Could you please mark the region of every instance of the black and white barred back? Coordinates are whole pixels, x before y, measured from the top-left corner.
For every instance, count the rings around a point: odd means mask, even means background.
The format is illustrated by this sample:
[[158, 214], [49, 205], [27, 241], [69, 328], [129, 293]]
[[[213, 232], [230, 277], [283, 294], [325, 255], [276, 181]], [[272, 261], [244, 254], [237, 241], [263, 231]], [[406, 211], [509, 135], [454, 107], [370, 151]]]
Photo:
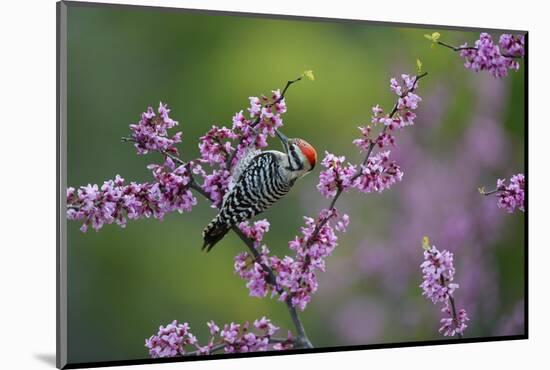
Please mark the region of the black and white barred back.
[[203, 248], [209, 251], [232, 227], [261, 213], [289, 192], [296, 179], [287, 179], [280, 170], [281, 166], [280, 159], [272, 152], [262, 152], [252, 158], [246, 168], [240, 175], [233, 187], [229, 189], [218, 214], [209, 224], [203, 232], [204, 243]]

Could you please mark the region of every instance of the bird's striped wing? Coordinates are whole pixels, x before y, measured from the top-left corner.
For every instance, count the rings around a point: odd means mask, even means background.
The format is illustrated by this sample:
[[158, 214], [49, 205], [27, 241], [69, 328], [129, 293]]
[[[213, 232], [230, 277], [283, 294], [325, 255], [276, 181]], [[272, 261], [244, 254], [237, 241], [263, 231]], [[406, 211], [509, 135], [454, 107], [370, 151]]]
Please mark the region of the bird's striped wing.
[[228, 225], [234, 225], [249, 219], [265, 210], [282, 197], [290, 190], [291, 185], [283, 179], [279, 171], [279, 165], [278, 160], [275, 154], [268, 152], [263, 152], [251, 158], [250, 162], [230, 191], [229, 191], [218, 216], [219, 220]]
[[260, 150], [256, 149], [252, 146], [249, 146], [246, 150], [242, 157], [235, 166], [231, 169], [231, 175], [226, 193], [225, 193], [222, 204], [224, 203], [243, 173], [254, 158], [262, 152]]

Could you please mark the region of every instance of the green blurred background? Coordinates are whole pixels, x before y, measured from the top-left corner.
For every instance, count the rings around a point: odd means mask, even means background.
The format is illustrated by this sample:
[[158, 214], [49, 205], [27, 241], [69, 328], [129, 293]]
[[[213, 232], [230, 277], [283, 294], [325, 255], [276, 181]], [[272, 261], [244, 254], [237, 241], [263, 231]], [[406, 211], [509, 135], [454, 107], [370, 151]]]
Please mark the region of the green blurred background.
[[[102, 182], [119, 174], [128, 181], [151, 181], [146, 165], [159, 161], [158, 155], [137, 156], [132, 146], [120, 142], [148, 105], [157, 106], [159, 101], [167, 102], [185, 137], [180, 147], [185, 160], [198, 156], [197, 140], [213, 124], [230, 126], [232, 114], [247, 107], [248, 97], [270, 92], [309, 68], [314, 71], [317, 81], [296, 83], [288, 92], [284, 132], [291, 137], [303, 137], [317, 148], [320, 157], [327, 150], [357, 163], [362, 156], [350, 142], [358, 136], [357, 126], [370, 120], [370, 107], [379, 104], [389, 110], [395, 98], [389, 90], [389, 79], [402, 73], [415, 73], [415, 60], [419, 58], [430, 75], [421, 82], [419, 93], [424, 99], [415, 126], [398, 133], [398, 146], [394, 151], [405, 172], [404, 180], [383, 194], [346, 194], [338, 208], [350, 214], [352, 223], [320, 277], [320, 289], [301, 317], [312, 341], [317, 347], [438, 339], [439, 309], [420, 296], [421, 235], [428, 234], [439, 248], [454, 251], [460, 288], [455, 295], [472, 315], [467, 337], [523, 333], [524, 237], [524, 214], [509, 215], [495, 208], [495, 200], [478, 195], [477, 186], [493, 188], [497, 178], [524, 171], [524, 67], [501, 80], [466, 70], [457, 54], [443, 48], [432, 48], [423, 35], [437, 30], [358, 23], [253, 18], [240, 16], [192, 14], [151, 9], [79, 6], [68, 6], [68, 185], [75, 186]], [[207, 337], [206, 320], [244, 322], [266, 315], [285, 330], [293, 328], [284, 304], [275, 300], [250, 298], [243, 282], [233, 272], [233, 257], [245, 248], [237, 238], [229, 234], [211, 254], [200, 253], [201, 231], [216, 212], [201, 198], [192, 213], [168, 215], [164, 221], [144, 220], [130, 222], [125, 230], [109, 224], [99, 232], [80, 233], [78, 223], [68, 222], [68, 338], [69, 362], [82, 362], [148, 358], [144, 340], [173, 319], [189, 322], [195, 334], [204, 342]], [[271, 230], [264, 240], [276, 255], [288, 253], [287, 242], [299, 232], [303, 215], [313, 215], [328, 203], [316, 190], [319, 168], [298, 183], [290, 194], [262, 216], [271, 220]], [[439, 30], [443, 40], [456, 45], [476, 40], [480, 33]]]

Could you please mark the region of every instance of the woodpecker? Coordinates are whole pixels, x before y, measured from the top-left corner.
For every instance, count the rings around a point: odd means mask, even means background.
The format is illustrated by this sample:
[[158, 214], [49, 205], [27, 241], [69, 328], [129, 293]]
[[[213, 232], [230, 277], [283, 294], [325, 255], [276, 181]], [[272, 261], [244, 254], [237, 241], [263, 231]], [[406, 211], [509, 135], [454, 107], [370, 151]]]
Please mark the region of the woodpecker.
[[232, 227], [261, 213], [289, 192], [295, 181], [310, 172], [315, 166], [317, 159], [317, 154], [315, 149], [303, 139], [295, 138], [289, 139], [276, 129], [277, 134], [283, 145], [285, 153], [274, 150], [264, 151], [254, 150], [244, 155], [242, 160], [235, 166], [229, 186], [217, 215], [203, 231], [203, 250], [210, 251], [217, 242], [221, 240]]

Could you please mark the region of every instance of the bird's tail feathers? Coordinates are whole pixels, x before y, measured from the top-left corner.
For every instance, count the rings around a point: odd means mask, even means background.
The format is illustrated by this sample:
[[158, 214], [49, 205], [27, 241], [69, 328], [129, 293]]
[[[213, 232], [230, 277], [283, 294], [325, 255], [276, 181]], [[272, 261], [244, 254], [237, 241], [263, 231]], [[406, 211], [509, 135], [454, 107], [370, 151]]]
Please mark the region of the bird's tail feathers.
[[201, 250], [206, 250], [208, 253], [215, 245], [218, 242], [226, 235], [230, 228], [224, 223], [220, 222], [217, 216], [207, 225], [203, 232], [203, 237], [204, 243]]

